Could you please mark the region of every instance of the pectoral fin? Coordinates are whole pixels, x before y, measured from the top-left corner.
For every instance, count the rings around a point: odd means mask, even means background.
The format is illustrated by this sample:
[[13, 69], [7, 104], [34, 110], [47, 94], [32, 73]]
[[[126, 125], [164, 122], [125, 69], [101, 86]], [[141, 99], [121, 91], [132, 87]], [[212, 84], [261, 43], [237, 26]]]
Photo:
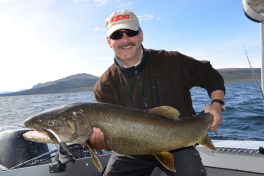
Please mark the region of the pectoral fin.
[[213, 150], [217, 150], [216, 149], [210, 138], [206, 135], [206, 137], [198, 144], [200, 144], [204, 146]]
[[92, 148], [91, 150], [91, 147], [87, 144], [88, 145], [84, 145], [88, 147], [92, 158], [92, 160], [96, 168], [101, 172], [103, 171], [103, 168], [99, 159], [95, 153], [94, 152]]
[[176, 172], [174, 165], [174, 159], [173, 155], [169, 152], [162, 152], [154, 155], [163, 166], [173, 172]]
[[216, 130], [214, 131], [215, 135], [218, 135], [218, 132]]

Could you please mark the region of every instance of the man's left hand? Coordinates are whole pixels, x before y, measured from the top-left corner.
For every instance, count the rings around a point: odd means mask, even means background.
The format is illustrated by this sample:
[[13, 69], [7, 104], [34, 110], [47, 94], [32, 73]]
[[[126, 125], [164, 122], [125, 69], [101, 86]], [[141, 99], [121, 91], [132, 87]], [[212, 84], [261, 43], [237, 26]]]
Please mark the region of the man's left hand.
[[212, 103], [214, 104], [209, 105], [204, 108], [205, 113], [209, 112], [210, 113], [213, 115], [213, 121], [210, 127], [209, 128], [210, 130], [215, 131], [216, 131], [217, 128], [221, 125], [222, 121], [222, 109], [221, 104], [217, 103]]

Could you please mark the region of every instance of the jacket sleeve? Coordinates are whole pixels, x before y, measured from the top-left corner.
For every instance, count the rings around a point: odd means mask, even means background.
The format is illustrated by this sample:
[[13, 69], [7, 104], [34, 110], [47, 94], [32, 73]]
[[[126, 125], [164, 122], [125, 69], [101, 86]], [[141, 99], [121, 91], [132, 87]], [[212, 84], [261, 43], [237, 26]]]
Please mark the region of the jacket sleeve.
[[222, 90], [225, 92], [224, 80], [220, 73], [215, 69], [212, 66], [209, 61], [204, 61], [206, 60], [200, 61], [195, 59], [191, 57], [186, 56], [182, 61], [182, 67], [185, 68], [184, 70], [186, 77], [187, 83], [186, 81], [187, 87], [191, 88], [195, 86], [198, 86], [203, 88], [207, 90], [209, 97], [213, 91], [218, 90]]
[[96, 102], [107, 103], [116, 104], [115, 98], [114, 96], [114, 92], [113, 92], [111, 87], [106, 84], [103, 84], [100, 79], [99, 79], [95, 86], [94, 87], [94, 94], [95, 100]]

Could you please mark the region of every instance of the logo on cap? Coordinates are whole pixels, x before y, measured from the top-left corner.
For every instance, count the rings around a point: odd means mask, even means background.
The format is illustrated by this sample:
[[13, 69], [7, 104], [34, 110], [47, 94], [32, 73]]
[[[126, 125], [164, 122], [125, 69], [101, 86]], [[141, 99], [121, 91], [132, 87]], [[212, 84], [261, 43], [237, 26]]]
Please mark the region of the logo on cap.
[[110, 21], [110, 23], [121, 20], [130, 19], [130, 15], [117, 15], [119, 16], [112, 17]]

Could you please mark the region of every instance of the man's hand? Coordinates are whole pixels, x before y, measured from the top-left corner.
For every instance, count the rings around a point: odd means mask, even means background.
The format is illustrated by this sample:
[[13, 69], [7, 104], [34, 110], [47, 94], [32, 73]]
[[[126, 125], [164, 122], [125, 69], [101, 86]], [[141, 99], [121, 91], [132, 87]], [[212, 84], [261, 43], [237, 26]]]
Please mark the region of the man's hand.
[[106, 143], [105, 140], [103, 132], [98, 128], [95, 128], [94, 126], [93, 131], [93, 132], [89, 139], [90, 144], [92, 149], [98, 150], [109, 149], [109, 148]]
[[[210, 112], [213, 116], [213, 120], [212, 124], [209, 128], [210, 130], [215, 131], [219, 127], [222, 122], [222, 107], [220, 103], [214, 102], [214, 103], [205, 107], [204, 110], [205, 113]], [[220, 90], [216, 90], [211, 93], [211, 97], [212, 101], [214, 99], [218, 99], [223, 100], [224, 98], [224, 91]]]
[[220, 104], [216, 102], [212, 103], [214, 104], [209, 105], [204, 108], [205, 113], [210, 112], [213, 116], [213, 120], [212, 124], [209, 129], [213, 131], [217, 131], [216, 130], [220, 125], [222, 122], [222, 109], [221, 104]]

